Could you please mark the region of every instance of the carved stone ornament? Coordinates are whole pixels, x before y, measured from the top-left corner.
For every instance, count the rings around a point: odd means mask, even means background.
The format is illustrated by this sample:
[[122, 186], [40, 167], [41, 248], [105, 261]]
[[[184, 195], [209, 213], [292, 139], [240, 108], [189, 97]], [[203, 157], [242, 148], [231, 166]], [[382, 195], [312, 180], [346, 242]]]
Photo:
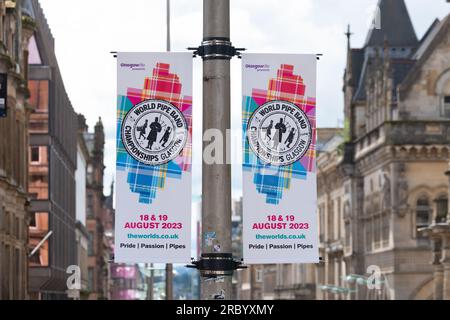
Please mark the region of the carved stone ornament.
[[382, 209], [384, 210], [388, 210], [391, 206], [391, 182], [389, 174], [388, 168], [383, 169], [383, 192]]
[[398, 174], [397, 185], [397, 201], [396, 205], [397, 209], [397, 215], [400, 217], [405, 217], [409, 210], [408, 199], [408, 188], [409, 188], [406, 176], [406, 167], [404, 163], [400, 163], [402, 164], [398, 164], [397, 170]]

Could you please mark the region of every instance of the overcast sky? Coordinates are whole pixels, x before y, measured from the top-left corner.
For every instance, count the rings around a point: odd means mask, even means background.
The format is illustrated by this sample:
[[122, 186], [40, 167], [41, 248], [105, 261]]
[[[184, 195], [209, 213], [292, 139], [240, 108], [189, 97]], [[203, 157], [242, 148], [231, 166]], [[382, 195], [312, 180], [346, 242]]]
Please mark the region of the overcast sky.
[[[70, 1], [40, 0], [55, 39], [57, 56], [67, 92], [77, 113], [84, 113], [91, 130], [100, 115], [106, 130], [105, 178], [105, 192], [109, 192], [109, 186], [115, 171], [116, 65], [110, 51], [165, 51], [166, 20], [165, 9], [166, 0], [100, 0], [77, 2]], [[231, 38], [234, 46], [247, 48], [249, 52], [270, 53], [320, 53], [324, 54], [318, 65], [318, 123], [320, 127], [341, 126], [343, 121], [342, 79], [346, 55], [346, 40], [344, 33], [348, 23], [353, 28], [352, 47], [362, 47], [377, 0], [231, 0]], [[198, 46], [202, 38], [202, 0], [171, 0], [172, 22], [172, 51], [185, 51], [186, 46]], [[406, 0], [419, 39], [424, 34], [435, 18], [442, 18], [450, 12], [450, 5], [444, 0]], [[201, 59], [194, 60], [194, 115], [195, 119], [194, 136], [194, 194], [200, 195], [201, 111]], [[234, 59], [232, 63], [232, 92], [233, 128], [239, 131], [241, 100], [240, 60]], [[239, 166], [233, 166], [233, 186], [234, 198], [240, 194]], [[233, 147], [234, 154], [240, 154], [240, 140]]]

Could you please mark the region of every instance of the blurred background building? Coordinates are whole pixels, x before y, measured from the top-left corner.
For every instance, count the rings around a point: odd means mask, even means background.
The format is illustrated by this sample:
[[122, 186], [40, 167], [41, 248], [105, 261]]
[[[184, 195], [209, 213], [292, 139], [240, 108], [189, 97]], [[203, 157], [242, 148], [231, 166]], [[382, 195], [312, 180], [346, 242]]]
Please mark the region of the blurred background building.
[[[355, 49], [350, 46], [350, 28], [348, 32], [348, 58], [344, 77], [345, 129], [319, 129], [318, 172], [318, 212], [320, 235], [320, 251], [323, 262], [317, 265], [277, 265], [274, 299], [450, 299], [450, 256], [448, 188], [450, 183], [444, 173], [448, 171], [450, 131], [450, 16], [434, 22], [422, 39], [418, 39], [403, 0], [380, 0], [377, 20], [381, 24], [370, 29], [364, 47]], [[379, 288], [369, 289], [373, 267], [380, 269]], [[272, 265], [263, 267], [272, 271]]]
[[33, 109], [30, 119], [29, 129], [30, 137], [29, 177], [30, 215], [29, 238], [30, 250], [36, 247], [48, 232], [53, 232], [50, 237], [30, 259], [29, 278], [30, 299], [63, 299], [67, 297], [66, 293], [67, 267], [76, 264], [76, 244], [75, 240], [76, 198], [75, 173], [77, 162], [77, 117], [65, 90], [55, 54], [54, 40], [41, 7], [37, 1], [32, 1], [28, 11], [36, 24], [36, 30], [31, 38], [29, 46], [29, 76], [30, 104]]
[[103, 160], [104, 150], [104, 134], [103, 125], [100, 118], [94, 128], [94, 132], [88, 132], [87, 127], [84, 136], [89, 154], [89, 159], [87, 165], [87, 181], [86, 185], [87, 189], [86, 208], [86, 226], [89, 234], [88, 241], [88, 283], [89, 299], [107, 299], [109, 294], [108, 281], [107, 282], [109, 270], [108, 264], [110, 259], [107, 240], [105, 236], [103, 220], [104, 212], [103, 205], [104, 205], [103, 182], [104, 164]]
[[[110, 262], [113, 245], [114, 210], [113, 205], [113, 185], [109, 197], [103, 196], [103, 170], [104, 134], [101, 119], [96, 125], [93, 133], [89, 133], [84, 117], [75, 113], [66, 92], [55, 54], [54, 40], [42, 9], [37, 0], [0, 1], [0, 96], [0, 132], [0, 299], [59, 299], [76, 298], [105, 299], [110, 297]], [[67, 269], [71, 266], [80, 266], [81, 286], [77, 293], [67, 291]], [[31, 251], [36, 252], [29, 257]]]
[[81, 299], [88, 297], [88, 256], [89, 234], [86, 228], [86, 203], [87, 193], [86, 189], [87, 177], [87, 167], [89, 159], [89, 151], [86, 142], [84, 138], [84, 134], [87, 130], [86, 120], [83, 115], [79, 114], [78, 117], [77, 153], [77, 167], [75, 175], [76, 185], [76, 241], [77, 251], [76, 255], [77, 259], [77, 264], [80, 268], [81, 276], [80, 282], [81, 285], [78, 296]]
[[111, 268], [111, 280], [112, 278], [111, 294], [110, 298], [113, 300], [145, 300], [146, 296], [146, 290], [145, 286], [146, 282], [146, 277], [140, 273], [138, 265], [114, 264]]
[[0, 299], [24, 299], [28, 296], [27, 291], [28, 281], [27, 277], [28, 217], [27, 211], [28, 207], [27, 193], [28, 189], [28, 119], [31, 110], [26, 101], [29, 95], [27, 83], [28, 70], [28, 41], [34, 29], [34, 23], [30, 14], [20, 1], [8, 1], [0, 0], [0, 7]]

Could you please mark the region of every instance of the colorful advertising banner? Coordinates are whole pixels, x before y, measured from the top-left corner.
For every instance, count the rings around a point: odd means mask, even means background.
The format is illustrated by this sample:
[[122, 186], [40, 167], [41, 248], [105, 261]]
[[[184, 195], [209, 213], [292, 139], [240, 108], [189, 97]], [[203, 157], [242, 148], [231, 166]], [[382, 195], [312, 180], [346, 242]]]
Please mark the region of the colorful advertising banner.
[[117, 53], [118, 67], [117, 151], [115, 243], [115, 263], [185, 263], [190, 261], [191, 215], [191, 168], [192, 98], [192, 53]]
[[244, 263], [255, 264], [288, 263], [319, 263], [319, 258], [316, 207], [317, 198], [315, 153], [316, 135], [316, 55], [245, 54], [242, 61], [243, 67], [243, 229]]

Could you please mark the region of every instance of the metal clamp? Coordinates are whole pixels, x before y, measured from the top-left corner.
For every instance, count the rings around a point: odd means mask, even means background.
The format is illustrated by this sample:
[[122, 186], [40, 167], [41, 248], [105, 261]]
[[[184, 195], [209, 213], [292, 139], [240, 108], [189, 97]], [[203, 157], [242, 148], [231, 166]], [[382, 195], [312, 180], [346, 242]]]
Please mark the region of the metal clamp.
[[229, 38], [222, 38], [205, 38], [202, 42], [201, 46], [197, 47], [190, 47], [186, 49], [193, 51], [194, 57], [201, 56], [205, 60], [212, 60], [216, 59], [223, 60], [229, 60], [236, 56], [241, 59], [241, 51], [245, 51], [245, 48], [235, 48], [231, 43]]
[[201, 255], [201, 259], [199, 261], [195, 261], [192, 258], [192, 264], [185, 266], [189, 268], [194, 268], [199, 270], [202, 277], [211, 278], [215, 278], [223, 276], [232, 276], [235, 270], [248, 268], [247, 266], [243, 266], [241, 261], [237, 261], [233, 259], [232, 254], [228, 253], [207, 253]]

